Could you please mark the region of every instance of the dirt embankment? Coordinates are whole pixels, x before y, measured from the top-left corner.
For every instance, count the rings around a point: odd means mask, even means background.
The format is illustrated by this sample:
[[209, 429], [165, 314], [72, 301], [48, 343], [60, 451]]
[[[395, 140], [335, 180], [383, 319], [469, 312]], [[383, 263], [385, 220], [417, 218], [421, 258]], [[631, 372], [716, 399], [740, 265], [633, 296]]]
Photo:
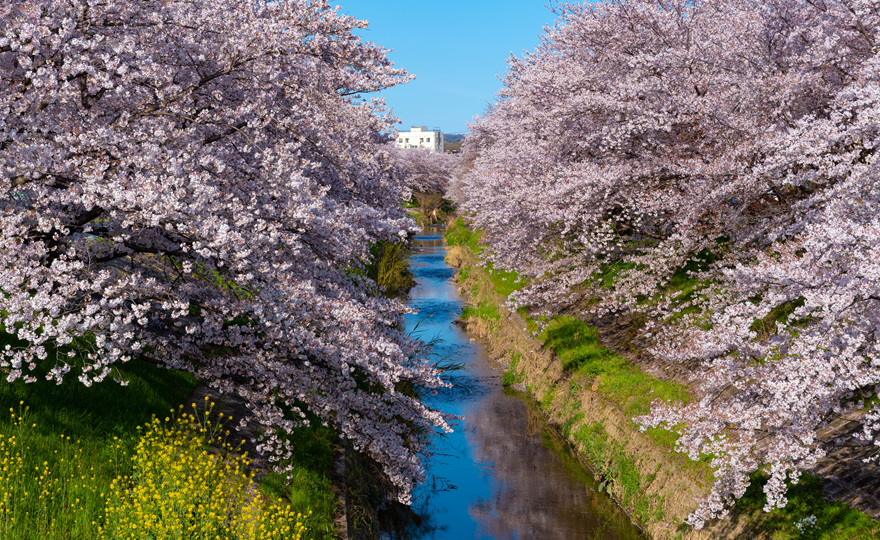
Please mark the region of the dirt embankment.
[[688, 470], [686, 461], [639, 431], [635, 423], [616, 406], [598, 393], [595, 386], [580, 384], [565, 372], [560, 362], [531, 335], [522, 317], [504, 308], [485, 271], [468, 249], [457, 246], [448, 249], [446, 262], [459, 271], [455, 279], [465, 299], [473, 305], [489, 302], [496, 306], [499, 318], [470, 317], [461, 323], [469, 334], [485, 344], [490, 355], [504, 367], [512, 371], [539, 404], [551, 422], [555, 424], [581, 456], [585, 458], [607, 490], [651, 537], [658, 540], [757, 537], [747, 531], [744, 518], [727, 520], [711, 529], [698, 531], [684, 525], [684, 521], [708, 492], [709, 482], [705, 470]]

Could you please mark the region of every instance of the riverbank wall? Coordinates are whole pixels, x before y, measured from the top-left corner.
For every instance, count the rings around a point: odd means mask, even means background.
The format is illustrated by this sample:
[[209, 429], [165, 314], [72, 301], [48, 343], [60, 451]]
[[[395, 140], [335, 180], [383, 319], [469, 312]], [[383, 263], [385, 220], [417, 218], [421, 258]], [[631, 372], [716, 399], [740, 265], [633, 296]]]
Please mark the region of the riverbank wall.
[[706, 465], [673, 452], [666, 432], [642, 433], [630, 415], [622, 410], [620, 402], [604, 397], [601, 377], [593, 379], [566, 370], [563, 364], [533, 333], [525, 319], [504, 306], [504, 300], [496, 291], [488, 270], [466, 244], [447, 247], [447, 263], [457, 270], [456, 281], [463, 296], [471, 306], [461, 321], [468, 334], [484, 343], [489, 353], [507, 372], [507, 382], [528, 391], [542, 410], [594, 472], [601, 485], [651, 538], [659, 540], [681, 540], [742, 537], [748, 529], [741, 519], [728, 520], [708, 530], [696, 531], [683, 522], [708, 492], [712, 480], [711, 473]]

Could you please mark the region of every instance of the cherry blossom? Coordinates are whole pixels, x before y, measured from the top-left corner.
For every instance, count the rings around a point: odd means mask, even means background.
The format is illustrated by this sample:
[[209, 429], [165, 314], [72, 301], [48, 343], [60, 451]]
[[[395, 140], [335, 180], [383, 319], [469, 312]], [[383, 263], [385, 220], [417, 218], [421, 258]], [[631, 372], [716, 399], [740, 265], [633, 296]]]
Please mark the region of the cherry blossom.
[[344, 15], [324, 0], [233, 1], [219, 0], [7, 0], [0, 7], [0, 324], [19, 341], [0, 353], [9, 380], [35, 381], [36, 364], [49, 366], [48, 378], [60, 383], [72, 375], [86, 386], [118, 375], [113, 366], [138, 356], [172, 368], [189, 370], [219, 388], [248, 398], [255, 419], [268, 428], [261, 447], [279, 464], [287, 449], [282, 432], [304, 422], [309, 410], [382, 465], [406, 502], [412, 485], [422, 478], [420, 433], [448, 430], [447, 416], [396, 390], [402, 382], [431, 389], [443, 385], [422, 344], [401, 332], [405, 304], [381, 296], [375, 283], [361, 276], [377, 241], [402, 242], [416, 227], [400, 206], [410, 190], [387, 144], [394, 120], [381, 99], [362, 96], [408, 81], [410, 76], [386, 59], [386, 50], [352, 34], [368, 24]]
[[[462, 160], [470, 167], [456, 178], [450, 191], [491, 245], [489, 260], [498, 268], [517, 270], [530, 284], [510, 297], [511, 303], [539, 315], [579, 312], [587, 317], [622, 312], [640, 312], [648, 316], [655, 354], [679, 360], [703, 359], [698, 402], [686, 406], [660, 403], [640, 423], [680, 430], [678, 449], [693, 457], [712, 456], [717, 479], [711, 494], [690, 518], [694, 526], [724, 515], [734, 499], [743, 495], [753, 472], [767, 472], [767, 509], [784, 505], [787, 486], [837, 442], [822, 442], [816, 434], [843, 410], [865, 410], [861, 444], [878, 444], [880, 409], [864, 404], [877, 395], [880, 373], [876, 329], [880, 320], [877, 262], [880, 239], [876, 154], [880, 97], [877, 34], [880, 4], [871, 0], [804, 2], [718, 0], [657, 2], [625, 0], [592, 4], [556, 3], [557, 21], [534, 52], [512, 58], [496, 103], [471, 126]], [[702, 288], [690, 298], [677, 298], [665, 288], [686, 267]], [[756, 320], [770, 327], [756, 332]], [[776, 320], [785, 307], [791, 315]]]

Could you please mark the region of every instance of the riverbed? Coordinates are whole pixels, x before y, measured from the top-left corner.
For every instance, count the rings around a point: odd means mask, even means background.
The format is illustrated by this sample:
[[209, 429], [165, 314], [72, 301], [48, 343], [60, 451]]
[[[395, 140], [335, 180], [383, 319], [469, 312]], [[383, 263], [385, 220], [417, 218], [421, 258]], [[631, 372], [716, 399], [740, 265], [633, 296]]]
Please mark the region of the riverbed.
[[489, 358], [481, 344], [471, 342], [468, 336], [453, 323], [464, 304], [453, 280], [455, 271], [444, 262], [445, 251], [440, 228], [432, 228], [415, 238], [416, 251], [410, 263], [418, 285], [411, 291], [409, 304], [419, 312], [406, 318], [407, 329], [426, 341], [437, 340], [434, 350], [442, 362], [463, 364], [464, 368], [449, 374], [454, 387], [426, 397], [428, 404], [463, 417], [453, 434], [435, 437], [432, 454], [427, 463], [428, 481], [415, 491], [413, 509], [418, 519], [386, 528], [381, 536], [392, 540], [531, 539], [588, 539], [641, 540], [646, 538], [614, 502], [602, 493], [599, 485], [555, 430], [547, 424], [541, 412], [526, 393], [513, 391], [502, 386], [500, 366]]

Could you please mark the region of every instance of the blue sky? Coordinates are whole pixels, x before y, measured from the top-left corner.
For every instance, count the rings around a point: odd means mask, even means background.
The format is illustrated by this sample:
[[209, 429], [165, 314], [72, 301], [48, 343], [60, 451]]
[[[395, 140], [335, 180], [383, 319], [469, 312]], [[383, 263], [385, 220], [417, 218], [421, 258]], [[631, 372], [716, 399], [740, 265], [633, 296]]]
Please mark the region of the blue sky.
[[414, 82], [382, 92], [387, 103], [403, 123], [397, 128], [408, 129], [410, 125], [438, 126], [446, 133], [460, 133], [466, 131], [466, 125], [475, 115], [482, 114], [489, 103], [493, 102], [501, 83], [497, 76], [504, 73], [507, 59], [512, 51], [518, 56], [538, 45], [543, 27], [553, 22], [554, 18], [545, 0], [446, 0], [401, 2], [397, 0], [335, 0], [342, 12], [370, 23], [369, 28], [361, 33], [365, 39], [394, 50], [389, 56], [397, 65], [418, 76]]

